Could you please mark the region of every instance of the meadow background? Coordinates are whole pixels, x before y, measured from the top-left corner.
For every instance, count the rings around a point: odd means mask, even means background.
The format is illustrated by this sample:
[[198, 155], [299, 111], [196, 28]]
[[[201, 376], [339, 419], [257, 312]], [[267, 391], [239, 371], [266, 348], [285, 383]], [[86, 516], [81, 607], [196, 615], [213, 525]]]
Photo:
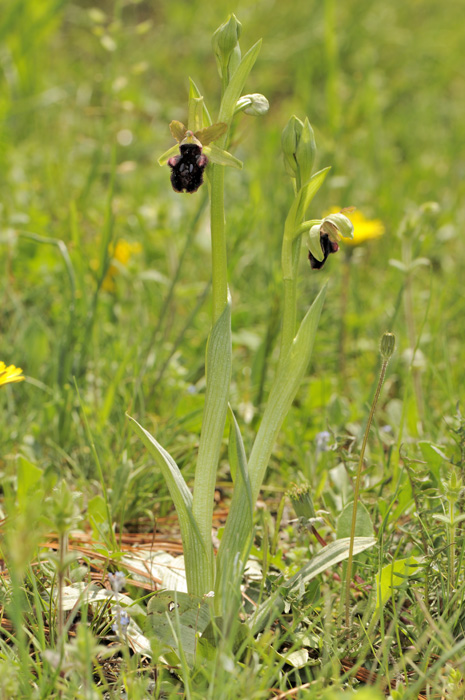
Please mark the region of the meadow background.
[[[189, 75], [196, 81], [213, 116], [219, 105], [220, 85], [211, 46], [211, 33], [233, 11], [243, 24], [242, 52], [262, 36], [263, 46], [246, 91], [264, 93], [271, 105], [265, 118], [243, 118], [230, 150], [245, 163], [243, 171], [226, 171], [226, 202], [234, 357], [231, 402], [244, 428], [246, 447], [268, 389], [279, 330], [281, 230], [293, 195], [280, 152], [281, 131], [291, 115], [310, 118], [318, 149], [316, 169], [332, 165], [330, 176], [310, 207], [311, 217], [319, 217], [330, 208], [354, 206], [370, 220], [381, 220], [385, 235], [331, 257], [322, 272], [311, 271], [303, 255], [298, 287], [302, 316], [325, 280], [330, 282], [310, 371], [282, 431], [262, 495], [271, 514], [292, 482], [310, 482], [317, 507], [327, 510], [334, 522], [351, 493], [341, 463], [352, 469], [342, 452], [348, 439], [360, 442], [379, 368], [379, 339], [385, 330], [395, 333], [397, 341], [370, 444], [369, 473], [364, 500], [375, 524], [386, 514], [379, 502], [392, 498], [398, 484], [402, 495], [386, 522], [386, 549], [413, 553], [420, 544], [411, 487], [398, 455], [402, 443], [412, 458], [423, 459], [421, 477], [437, 494], [424, 510], [442, 512], [441, 483], [451, 466], [434, 448], [456, 463], [459, 476], [465, 470], [463, 426], [456, 404], [463, 400], [465, 358], [463, 316], [465, 148], [465, 27], [462, 1], [374, 0], [271, 2], [130, 1], [92, 3], [63, 0], [2, 0], [0, 21], [0, 360], [23, 368], [27, 381], [4, 388], [0, 395], [0, 517], [6, 517], [5, 497], [15, 493], [20, 460], [39, 467], [49, 485], [62, 476], [80, 494], [84, 528], [87, 502], [104, 493], [118, 530], [150, 531], [155, 520], [173, 512], [163, 479], [129, 427], [125, 411], [136, 417], [174, 455], [188, 482], [192, 481], [203, 403], [205, 342], [210, 328], [210, 261], [206, 187], [191, 196], [171, 191], [168, 168], [157, 165], [157, 157], [174, 143], [167, 127], [172, 119], [186, 120]], [[335, 450], [320, 455], [314, 442], [321, 431], [330, 431]], [[42, 513], [42, 503], [29, 504], [23, 537]], [[447, 533], [436, 520], [438, 555], [447, 558]], [[221, 503], [228, 505], [226, 453], [220, 469]], [[97, 453], [107, 491], [105, 495], [96, 464]]]

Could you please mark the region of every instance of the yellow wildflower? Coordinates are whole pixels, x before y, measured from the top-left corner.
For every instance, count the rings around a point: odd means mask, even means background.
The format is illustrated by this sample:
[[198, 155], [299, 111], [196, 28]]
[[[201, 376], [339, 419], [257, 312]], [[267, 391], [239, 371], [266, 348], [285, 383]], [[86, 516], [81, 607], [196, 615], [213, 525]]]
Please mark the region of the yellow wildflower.
[[326, 215], [337, 213], [341, 211], [346, 216], [350, 219], [354, 227], [353, 239], [348, 238], [344, 239], [344, 243], [349, 246], [355, 246], [359, 245], [367, 240], [377, 238], [383, 235], [385, 231], [385, 227], [381, 220], [377, 219], [370, 220], [365, 217], [363, 213], [357, 210], [352, 210], [352, 208], [340, 209], [334, 206]]
[[134, 244], [124, 240], [119, 240], [110, 252], [111, 254], [112, 260], [102, 284], [102, 288], [107, 291], [114, 291], [116, 287], [115, 281], [114, 279], [122, 267], [126, 266], [129, 262], [133, 254], [139, 253], [142, 248], [141, 244], [136, 242]]
[[13, 365], [7, 367], [4, 362], [0, 361], [0, 386], [10, 383], [20, 382], [26, 378], [22, 374], [22, 369], [18, 368]]

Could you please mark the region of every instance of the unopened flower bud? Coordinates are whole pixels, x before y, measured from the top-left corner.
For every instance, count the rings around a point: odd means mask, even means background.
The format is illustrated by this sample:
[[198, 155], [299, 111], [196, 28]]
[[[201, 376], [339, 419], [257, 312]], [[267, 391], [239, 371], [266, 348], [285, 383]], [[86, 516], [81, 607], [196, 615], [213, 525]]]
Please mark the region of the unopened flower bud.
[[230, 58], [237, 45], [241, 32], [242, 26], [233, 13], [231, 14], [227, 21], [221, 25], [215, 32], [212, 38], [212, 44], [216, 59], [221, 78], [228, 69]]
[[381, 340], [380, 348], [380, 352], [383, 360], [389, 360], [393, 354], [395, 349], [395, 335], [389, 332], [385, 332]]
[[290, 176], [295, 178], [297, 175], [297, 167], [296, 152], [304, 124], [294, 114], [289, 120], [282, 132], [281, 143], [284, 158], [284, 162], [286, 171]]
[[243, 110], [245, 114], [256, 116], [261, 116], [267, 113], [269, 109], [269, 103], [266, 97], [259, 93], [255, 93], [242, 96], [238, 101], [236, 105], [236, 112]]
[[304, 122], [292, 115], [286, 126], [282, 133], [282, 149], [284, 154], [284, 158], [286, 171], [290, 176], [296, 178], [298, 189], [306, 184], [310, 179], [316, 152], [316, 147], [314, 133], [307, 117]]
[[313, 130], [307, 117], [304, 122], [298, 143], [296, 153], [297, 166], [300, 172], [300, 178], [301, 186], [305, 185], [310, 179], [315, 158], [316, 152], [316, 145]]
[[287, 492], [297, 516], [306, 520], [308, 520], [315, 517], [315, 512], [309, 485], [307, 484], [300, 486], [295, 485]]

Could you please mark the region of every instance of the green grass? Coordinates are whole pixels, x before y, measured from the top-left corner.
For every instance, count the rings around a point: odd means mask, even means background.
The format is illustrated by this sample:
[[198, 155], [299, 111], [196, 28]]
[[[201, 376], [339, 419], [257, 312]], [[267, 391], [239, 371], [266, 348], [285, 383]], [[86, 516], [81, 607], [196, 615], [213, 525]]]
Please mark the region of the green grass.
[[[451, 475], [465, 479], [463, 298], [461, 272], [463, 265], [465, 101], [462, 3], [335, 1], [284, 3], [170, 1], [79, 3], [62, 0], [3, 0], [0, 21], [0, 360], [23, 368], [27, 381], [0, 388], [0, 545], [0, 698], [116, 698], [124, 684], [129, 698], [172, 697], [228, 699], [287, 697], [334, 700], [362, 687], [365, 669], [373, 671], [380, 698], [389, 680], [401, 683], [392, 698], [462, 698], [465, 666], [463, 494]], [[308, 482], [319, 520], [314, 527], [328, 542], [334, 539], [338, 518], [352, 497], [358, 457], [380, 366], [378, 343], [384, 331], [394, 332], [397, 342], [368, 442], [361, 494], [379, 544], [357, 558], [349, 630], [343, 628], [344, 564], [338, 564], [307, 583], [259, 633], [244, 624], [222, 632], [212, 625], [191, 659], [187, 651], [174, 676], [156, 629], [145, 622], [151, 595], [129, 572], [125, 593], [140, 606], [133, 615], [153, 644], [151, 660], [124, 645], [113, 654], [113, 617], [106, 601], [65, 611], [65, 657], [60, 660], [59, 616], [55, 597], [61, 575], [68, 583], [123, 568], [118, 546], [124, 534], [156, 531], [166, 540], [179, 538], [172, 504], [160, 473], [128, 425], [129, 411], [173, 456], [192, 487], [204, 398], [205, 344], [211, 324], [211, 276], [206, 186], [190, 197], [171, 191], [168, 167], [159, 168], [156, 158], [172, 145], [168, 122], [187, 119], [188, 76], [196, 80], [214, 116], [220, 103], [220, 84], [211, 48], [211, 34], [231, 11], [243, 22], [243, 51], [262, 36], [262, 50], [245, 90], [264, 92], [271, 105], [267, 116], [242, 120], [230, 150], [245, 163], [243, 171], [226, 170], [226, 210], [232, 311], [233, 373], [230, 397], [249, 455], [278, 361], [281, 289], [280, 260], [283, 226], [293, 195], [282, 163], [280, 133], [292, 114], [310, 119], [317, 139], [317, 169], [333, 168], [310, 208], [316, 218], [333, 206], [356, 206], [368, 217], [383, 220], [385, 236], [330, 257], [322, 272], [311, 271], [302, 254], [298, 286], [298, 316], [302, 318], [325, 280], [329, 285], [309, 372], [278, 438], [256, 516], [256, 539], [251, 553], [264, 575], [260, 580], [247, 579], [242, 620], [250, 619], [254, 602], [262, 601], [322, 550], [308, 526], [299, 526], [284, 493], [294, 483]], [[63, 478], [75, 495], [80, 528], [89, 534], [85, 551], [65, 562], [40, 545], [74, 518], [72, 506], [53, 501], [53, 488]], [[112, 262], [108, 250], [119, 240], [141, 245], [128, 262], [114, 269], [112, 290], [102, 283]], [[221, 506], [229, 507], [231, 492], [226, 438], [220, 460]], [[332, 450], [318, 451], [315, 437], [328, 429]], [[180, 618], [173, 615], [171, 635], [184, 637]], [[107, 522], [109, 512], [115, 528], [116, 549]], [[417, 367], [410, 366], [411, 348], [416, 348]], [[398, 569], [407, 578], [387, 578]], [[377, 581], [384, 582], [382, 605]], [[402, 562], [412, 557], [412, 572]]]

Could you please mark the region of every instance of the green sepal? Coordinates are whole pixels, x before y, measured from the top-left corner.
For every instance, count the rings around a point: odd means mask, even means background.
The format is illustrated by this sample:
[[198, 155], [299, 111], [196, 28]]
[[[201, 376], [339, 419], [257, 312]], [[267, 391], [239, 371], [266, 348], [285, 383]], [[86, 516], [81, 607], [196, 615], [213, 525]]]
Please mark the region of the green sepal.
[[318, 261], [322, 261], [324, 258], [324, 253], [322, 249], [321, 244], [320, 225], [313, 225], [309, 231], [307, 239], [307, 244], [309, 249], [312, 254]]
[[164, 166], [172, 156], [180, 154], [179, 153], [179, 146], [180, 145], [176, 144], [173, 146], [158, 158], [158, 162], [160, 166]]
[[224, 150], [213, 144], [205, 147], [203, 151], [208, 158], [210, 162], [220, 165], [233, 167], [237, 169], [242, 169], [243, 165], [242, 161], [241, 161], [228, 152]]

